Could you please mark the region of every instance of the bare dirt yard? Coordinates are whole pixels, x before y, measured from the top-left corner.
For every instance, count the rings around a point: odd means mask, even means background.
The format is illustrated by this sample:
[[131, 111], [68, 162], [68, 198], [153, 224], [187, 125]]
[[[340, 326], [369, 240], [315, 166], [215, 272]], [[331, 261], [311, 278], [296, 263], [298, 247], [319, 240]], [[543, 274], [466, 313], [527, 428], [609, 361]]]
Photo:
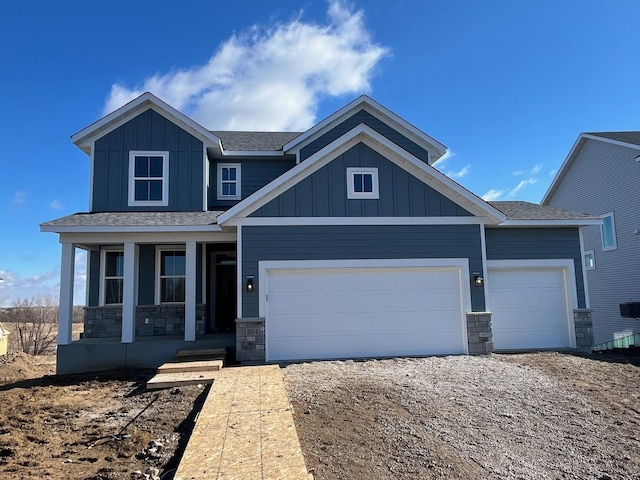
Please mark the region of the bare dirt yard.
[[[480, 479], [640, 479], [640, 357], [611, 354], [587, 357], [550, 353], [436, 358], [321, 362], [286, 365], [284, 371], [305, 459], [316, 479], [436, 479], [447, 478]], [[208, 388], [195, 386], [148, 392], [143, 386], [153, 372], [146, 370], [55, 377], [52, 358], [12, 354], [0, 358], [0, 480], [41, 478], [110, 480], [144, 478], [135, 473], [157, 468], [157, 478], [170, 479], [179, 459]]]

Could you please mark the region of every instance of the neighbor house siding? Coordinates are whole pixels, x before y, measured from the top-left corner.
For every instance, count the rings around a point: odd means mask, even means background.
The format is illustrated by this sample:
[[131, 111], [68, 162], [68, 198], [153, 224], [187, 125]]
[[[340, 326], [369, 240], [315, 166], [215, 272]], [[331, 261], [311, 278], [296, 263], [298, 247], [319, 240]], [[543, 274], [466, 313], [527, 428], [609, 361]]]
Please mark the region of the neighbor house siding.
[[[359, 143], [254, 212], [251, 216], [274, 217], [388, 217], [397, 216], [407, 217], [416, 216], [470, 216], [470, 213], [363, 143]], [[378, 167], [379, 191], [379, 199], [347, 199], [347, 167]]]
[[[332, 260], [355, 259], [400, 259], [423, 258], [468, 258], [470, 272], [482, 271], [482, 257], [480, 245], [480, 225], [422, 225], [386, 226], [289, 226], [283, 227], [269, 226], [259, 227], [251, 226], [242, 228], [242, 276], [252, 275], [258, 280], [258, 262], [265, 260]], [[246, 318], [258, 316], [258, 302], [260, 285], [256, 283], [254, 291], [249, 293], [243, 291], [243, 309], [242, 316]], [[473, 311], [483, 311], [485, 307], [483, 288], [472, 288], [471, 299]]]
[[574, 261], [578, 303], [578, 308], [585, 308], [585, 296], [582, 272], [582, 263], [578, 228], [486, 228], [486, 240], [487, 260], [528, 260], [557, 259], [570, 259]]
[[361, 110], [356, 113], [326, 133], [302, 148], [300, 152], [300, 160], [304, 160], [323, 148], [340, 137], [360, 124], [365, 124], [416, 157], [427, 163], [429, 162], [429, 155], [428, 151], [413, 142], [385, 123], [364, 110]]
[[570, 168], [547, 203], [553, 206], [598, 215], [614, 213], [617, 249], [604, 251], [602, 245], [600, 226], [588, 226], [583, 229], [584, 249], [594, 251], [596, 269], [587, 271], [593, 324], [594, 342], [598, 344], [636, 333], [640, 333], [640, 322], [634, 319], [625, 319], [620, 316], [619, 304], [628, 301], [640, 301], [640, 236], [634, 232], [640, 227], [640, 165], [636, 160], [640, 152], [636, 149], [595, 140], [587, 139], [575, 158]]
[[[92, 211], [126, 211], [143, 210], [204, 211], [203, 198], [204, 181], [203, 174], [204, 155], [202, 142], [164, 117], [152, 110], [147, 110], [118, 128], [96, 140], [94, 154]], [[134, 207], [128, 205], [129, 171], [129, 151], [169, 151], [169, 178], [168, 207]]]
[[244, 199], [287, 171], [295, 166], [295, 158], [261, 158], [257, 159], [243, 158], [226, 158], [223, 160], [212, 161], [209, 170], [209, 180], [208, 205], [209, 209], [224, 209], [232, 206], [239, 202], [239, 200], [218, 200], [218, 163], [237, 163], [241, 165], [241, 198]]

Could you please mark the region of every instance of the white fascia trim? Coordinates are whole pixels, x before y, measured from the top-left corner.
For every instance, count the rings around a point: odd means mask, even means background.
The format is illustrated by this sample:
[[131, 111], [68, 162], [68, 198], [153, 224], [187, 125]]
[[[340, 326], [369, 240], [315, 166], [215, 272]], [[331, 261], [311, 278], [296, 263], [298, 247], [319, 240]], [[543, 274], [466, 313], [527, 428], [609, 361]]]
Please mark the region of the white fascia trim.
[[203, 141], [210, 146], [214, 146], [221, 150], [221, 143], [219, 138], [196, 122], [149, 92], [145, 92], [135, 99], [98, 120], [70, 137], [73, 143], [89, 154], [94, 138], [105, 135], [117, 128], [138, 114], [150, 108], [175, 123], [182, 128]]
[[[430, 154], [434, 161], [441, 157], [447, 150], [446, 146], [437, 141], [385, 107], [366, 95], [362, 95], [357, 98], [333, 114], [329, 116], [302, 134], [283, 146], [283, 152], [298, 154], [301, 149], [315, 139], [333, 128], [358, 110], [363, 109], [381, 120], [385, 121], [398, 129], [401, 133], [405, 133], [407, 137], [419, 145], [423, 146]], [[434, 149], [439, 155], [433, 155]]]
[[203, 243], [232, 243], [236, 241], [236, 236], [235, 232], [179, 232], [127, 233], [119, 232], [117, 233], [61, 233], [59, 238], [61, 243], [70, 243], [81, 244], [88, 248], [92, 245], [117, 245], [129, 242], [135, 243], [154, 244], [179, 244], [191, 241]]
[[318, 225], [470, 225], [483, 224], [487, 222], [487, 218], [466, 216], [464, 217], [249, 217], [232, 219], [227, 222], [227, 225], [258, 226], [295, 226]]
[[95, 170], [95, 161], [94, 157], [95, 147], [95, 140], [91, 144], [90, 153], [89, 151], [90, 159], [90, 175], [89, 198], [89, 211], [93, 211], [93, 196], [94, 192]]
[[352, 147], [361, 142], [369, 146], [383, 155], [389, 160], [407, 171], [455, 202], [458, 201], [473, 214], [480, 216], [485, 216], [495, 223], [501, 223], [506, 219], [505, 215], [434, 168], [426, 164], [366, 125], [360, 124], [304, 161], [286, 172], [218, 217], [218, 223], [223, 224], [233, 217], [244, 217], [261, 207], [303, 179], [315, 172]]
[[202, 184], [203, 188], [203, 198], [202, 211], [207, 211], [208, 203], [209, 179], [209, 172], [210, 166], [207, 154], [207, 148], [203, 143], [203, 180]]
[[123, 233], [162, 232], [221, 232], [222, 228], [218, 225], [194, 226], [68, 226], [40, 225], [40, 232], [65, 233]]
[[517, 227], [523, 226], [540, 227], [549, 227], [572, 226], [601, 225], [602, 221], [601, 219], [569, 220], [560, 220], [506, 220], [498, 226], [503, 227], [508, 227], [512, 226]]

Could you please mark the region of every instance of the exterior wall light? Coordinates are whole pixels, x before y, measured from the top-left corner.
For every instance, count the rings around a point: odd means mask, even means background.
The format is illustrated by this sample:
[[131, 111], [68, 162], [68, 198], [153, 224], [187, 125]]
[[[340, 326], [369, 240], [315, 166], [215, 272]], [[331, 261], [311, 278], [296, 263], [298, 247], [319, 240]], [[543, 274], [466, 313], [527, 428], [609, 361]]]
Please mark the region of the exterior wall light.
[[474, 286], [479, 287], [483, 287], [484, 283], [484, 279], [481, 275], [480, 273], [473, 273], [473, 280]]
[[246, 279], [246, 291], [249, 292], [253, 292], [254, 288], [254, 276], [247, 276]]

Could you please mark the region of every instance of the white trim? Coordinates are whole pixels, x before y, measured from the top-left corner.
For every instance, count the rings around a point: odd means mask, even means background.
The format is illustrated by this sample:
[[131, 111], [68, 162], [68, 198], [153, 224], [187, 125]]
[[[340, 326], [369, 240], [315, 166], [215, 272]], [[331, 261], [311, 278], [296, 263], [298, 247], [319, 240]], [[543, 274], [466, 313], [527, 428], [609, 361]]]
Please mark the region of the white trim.
[[[243, 281], [242, 254], [242, 226], [238, 226], [236, 233], [236, 251], [237, 273], [237, 318], [242, 318], [243, 312], [243, 298], [244, 292], [243, 285]], [[258, 290], [260, 290], [260, 283], [258, 286]]]
[[[122, 246], [105, 246], [100, 248], [100, 270], [99, 297], [98, 306], [113, 305], [123, 305], [120, 303], [116, 303], [106, 304], [105, 301], [106, 289], [105, 291], [106, 273], [106, 253], [111, 252], [122, 253], [124, 257], [124, 241]], [[123, 272], [122, 278], [124, 282], [124, 270]], [[109, 277], [112, 278], [118, 278], [116, 277]]]
[[208, 317], [208, 313], [206, 309], [208, 309], [206, 292], [208, 287], [207, 270], [207, 260], [206, 249], [207, 245], [204, 243], [200, 243], [201, 251], [201, 303], [205, 305], [205, 331], [206, 333], [208, 328], [206, 322]]
[[357, 98], [342, 108], [283, 146], [283, 152], [288, 153], [295, 153], [299, 162], [299, 153], [301, 149], [351, 116], [359, 110], [364, 110], [387, 124], [426, 150], [434, 161], [443, 156], [447, 149], [444, 145], [412, 125], [402, 118], [366, 95], [362, 95]]
[[[573, 319], [573, 310], [578, 308], [577, 291], [574, 259], [542, 259], [540, 260], [489, 260], [487, 263], [488, 270], [499, 269], [521, 269], [525, 268], [538, 269], [563, 269], [564, 276], [565, 296], [567, 300], [567, 323], [569, 330], [569, 340], [571, 349], [576, 347], [575, 325]], [[487, 310], [492, 311], [489, 307]]]
[[196, 242], [187, 242], [185, 250], [185, 311], [184, 341], [196, 341], [196, 299], [197, 295], [196, 290]]
[[203, 198], [202, 211], [207, 211], [208, 207], [208, 197], [209, 187], [210, 165], [207, 153], [207, 148], [203, 143]]
[[63, 243], [61, 247], [61, 268], [59, 298], [58, 327], [58, 334], [57, 345], [69, 345], [72, 341], [73, 311], [74, 277], [75, 267], [75, 245], [72, 243]]
[[90, 174], [89, 197], [89, 211], [93, 211], [93, 198], [94, 192], [95, 170], [95, 157], [94, 159], [95, 151], [95, 141], [91, 143], [90, 160]]
[[168, 232], [179, 233], [183, 232], [187, 233], [198, 232], [222, 232], [222, 228], [216, 224], [210, 225], [176, 226], [173, 225], [169, 226], [125, 225], [109, 225], [95, 226], [73, 225], [68, 226], [64, 225], [40, 225], [40, 232], [67, 233], [145, 233], [163, 233]]
[[357, 144], [362, 142], [382, 154], [386, 158], [460, 205], [467, 209], [474, 215], [488, 217], [493, 223], [502, 223], [506, 218], [504, 214], [455, 182], [445, 175], [404, 150], [368, 126], [360, 124], [304, 161], [300, 163], [234, 206], [218, 217], [218, 224], [223, 224], [233, 217], [245, 217], [270, 201]]
[[[466, 313], [471, 311], [471, 298], [470, 287], [469, 262], [467, 258], [454, 258], [428, 259], [419, 258], [415, 259], [375, 259], [353, 260], [292, 260], [258, 261], [259, 316], [266, 319], [266, 328], [268, 328], [268, 311], [267, 307], [268, 279], [269, 270], [292, 269], [360, 268], [422, 268], [426, 267], [441, 268], [451, 268], [458, 269], [459, 274], [461, 301], [461, 331], [463, 335], [462, 342], [464, 354], [468, 354], [468, 347]], [[269, 348], [268, 335], [265, 335], [265, 350], [267, 361], [269, 358]]]
[[579, 230], [579, 235], [580, 249], [582, 253], [582, 268], [583, 286], [585, 294], [585, 308], [590, 309], [590, 297], [588, 283], [588, 279], [586, 263], [585, 255], [588, 253], [592, 253], [594, 260], [594, 270], [595, 268], [595, 254], [593, 250], [587, 251], [584, 250], [584, 245], [583, 230], [581, 227]]
[[[217, 200], [237, 200], [241, 199], [241, 163], [217, 163]], [[236, 195], [224, 195], [222, 185], [223, 187], [222, 170], [223, 168], [234, 169], [236, 170], [236, 179], [233, 181], [229, 180], [224, 182], [231, 184], [235, 183], [236, 189]]]
[[485, 307], [485, 311], [489, 311], [488, 306], [490, 303], [489, 286], [490, 282], [488, 274], [488, 266], [486, 244], [486, 232], [485, 225], [481, 225], [480, 228], [481, 252], [482, 267], [483, 271], [482, 275], [484, 280], [483, 284]]
[[[179, 305], [186, 304], [186, 297], [187, 267], [187, 263], [186, 244], [191, 242], [186, 242], [185, 244], [179, 245], [157, 245], [155, 249], [155, 297], [154, 299], [155, 305]], [[166, 251], [181, 252], [185, 252], [185, 302], [161, 302], [161, 253]], [[172, 275], [171, 278], [179, 278], [183, 275]]]
[[[128, 206], [168, 206], [169, 200], [169, 151], [137, 151], [133, 150], [129, 152], [129, 167], [128, 190]], [[158, 179], [154, 177], [135, 177], [135, 161], [136, 157], [163, 157], [162, 190], [162, 200], [158, 201], [148, 200], [144, 200], [140, 201], [135, 199], [135, 182], [137, 178], [144, 179], [155, 178], [156, 182]]]
[[[379, 192], [378, 167], [348, 167], [346, 171], [347, 199], [379, 199]], [[371, 176], [372, 188], [371, 192], [362, 191], [360, 192], [355, 191], [355, 174], [363, 175], [367, 175]]]
[[124, 245], [124, 261], [122, 317], [122, 330], [121, 343], [131, 343], [135, 341], [135, 320], [137, 292], [137, 282], [136, 267], [138, 254], [137, 253], [138, 248], [136, 244], [132, 242], [126, 242]]
[[[602, 250], [605, 251], [617, 250], [617, 239], [615, 222], [615, 218], [614, 211], [606, 214], [602, 215], [601, 231], [601, 240]], [[613, 243], [611, 246], [605, 246], [604, 241], [604, 224], [606, 218], [611, 218], [611, 231]]]
[[316, 225], [469, 225], [484, 224], [488, 222], [487, 218], [470, 216], [450, 217], [421, 217], [417, 216], [415, 217], [255, 217], [235, 218], [228, 221], [226, 225], [231, 226], [235, 225], [252, 226], [293, 226]]
[[125, 233], [61, 233], [59, 238], [61, 243], [74, 243], [88, 245], [96, 245], [121, 244], [127, 241], [131, 241], [137, 243], [162, 244], [182, 244], [191, 241], [210, 243], [235, 242], [236, 236], [234, 232], [219, 232], [214, 234], [203, 232], [190, 233], [186, 232], [148, 233], [137, 233], [133, 232]]
[[501, 227], [512, 227], [510, 226], [518, 227], [523, 226], [540, 227], [551, 226], [549, 227], [568, 226], [600, 225], [603, 221], [600, 219], [561, 219], [555, 220], [551, 219], [545, 220], [507, 220], [500, 224]]

